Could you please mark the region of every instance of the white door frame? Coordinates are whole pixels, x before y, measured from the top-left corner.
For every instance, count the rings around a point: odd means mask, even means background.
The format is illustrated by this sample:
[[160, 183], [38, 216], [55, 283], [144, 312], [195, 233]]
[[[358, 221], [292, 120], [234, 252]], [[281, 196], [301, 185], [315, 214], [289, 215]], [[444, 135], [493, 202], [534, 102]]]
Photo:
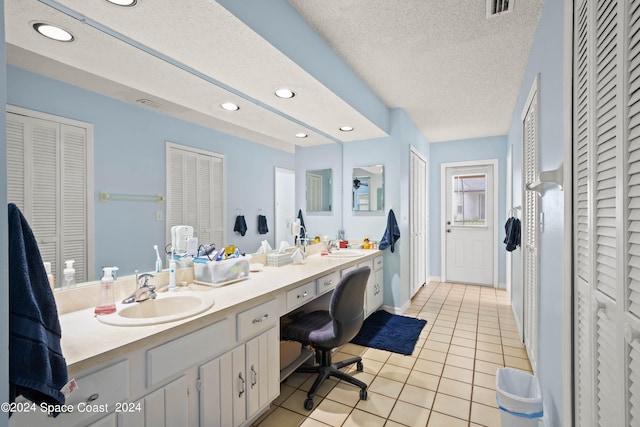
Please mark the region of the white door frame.
[[[428, 284], [429, 280], [429, 259], [429, 231], [430, 227], [429, 216], [429, 166], [428, 159], [423, 155], [414, 147], [410, 145], [410, 162], [412, 154], [425, 163], [424, 188], [424, 202], [423, 204], [424, 216], [419, 219], [424, 221], [424, 234], [421, 239], [425, 249], [424, 258], [425, 265], [424, 272], [424, 284]], [[410, 290], [411, 299], [416, 294], [420, 287], [414, 289], [415, 283], [414, 277], [411, 277]], [[410, 277], [415, 270], [414, 265], [410, 265]], [[415, 262], [415, 259], [412, 255], [410, 263]], [[411, 183], [412, 178], [410, 176], [410, 181]], [[412, 222], [415, 219], [411, 219]]]
[[[507, 209], [506, 216], [509, 217], [509, 211], [516, 215], [518, 211], [516, 208], [514, 211], [513, 200], [513, 146], [509, 144], [506, 161], [506, 205]], [[512, 281], [512, 252], [506, 251], [506, 269], [505, 284], [507, 293], [511, 293]]]
[[440, 223], [441, 233], [441, 281], [447, 281], [446, 272], [446, 230], [443, 226], [446, 216], [446, 169], [454, 167], [486, 166], [490, 165], [493, 166], [493, 182], [494, 202], [492, 207], [494, 228], [493, 237], [493, 287], [498, 288], [498, 231], [499, 227], [498, 222], [498, 202], [499, 196], [498, 192], [499, 172], [499, 163], [498, 159], [488, 159], [484, 160], [444, 163], [441, 164], [441, 219]]

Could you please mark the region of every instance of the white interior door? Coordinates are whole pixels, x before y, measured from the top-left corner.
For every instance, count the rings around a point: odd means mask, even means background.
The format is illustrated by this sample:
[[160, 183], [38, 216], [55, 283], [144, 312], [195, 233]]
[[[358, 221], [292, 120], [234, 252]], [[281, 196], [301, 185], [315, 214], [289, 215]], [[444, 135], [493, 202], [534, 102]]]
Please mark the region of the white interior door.
[[494, 171], [497, 167], [497, 161], [483, 161], [478, 163], [452, 164], [443, 164], [443, 228], [444, 280], [451, 282], [497, 286], [495, 263], [497, 243], [496, 234], [495, 202], [497, 201], [495, 188]]
[[417, 152], [412, 149], [410, 155], [410, 244], [411, 248], [410, 257], [410, 290], [411, 296], [415, 295], [422, 285], [426, 283], [428, 279], [427, 266], [428, 261], [427, 246], [427, 226], [428, 222], [427, 209], [427, 164], [426, 159]]
[[275, 216], [274, 221], [275, 227], [274, 231], [275, 237], [274, 247], [278, 246], [280, 242], [287, 241], [290, 245], [294, 245], [294, 236], [289, 233], [289, 224], [295, 220], [295, 171], [281, 168], [275, 168]]

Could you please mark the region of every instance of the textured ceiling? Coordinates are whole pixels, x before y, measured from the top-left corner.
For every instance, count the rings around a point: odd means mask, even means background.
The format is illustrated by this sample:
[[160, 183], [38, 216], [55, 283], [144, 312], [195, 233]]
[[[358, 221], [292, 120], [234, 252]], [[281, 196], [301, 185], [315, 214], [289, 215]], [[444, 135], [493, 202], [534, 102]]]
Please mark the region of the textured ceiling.
[[478, 0], [444, 1], [440, 0], [326, 0], [320, 1], [288, 0], [292, 6], [390, 108], [403, 108], [428, 140], [434, 142], [508, 134], [508, 129], [542, 8], [543, 0], [513, 0], [513, 11], [487, 19], [485, 2]]
[[[214, 0], [138, 0], [136, 7], [122, 8], [102, 0], [4, 0], [7, 63], [129, 102], [144, 98], [159, 103], [157, 111], [290, 152], [295, 147], [384, 137], [388, 133], [316, 78]], [[328, 0], [318, 1], [288, 0], [290, 4], [389, 108], [403, 108], [430, 142], [506, 134], [539, 17], [542, 0], [516, 0], [514, 11], [503, 16], [486, 19], [485, 4], [477, 0], [450, 1], [432, 0]], [[73, 43], [58, 43], [35, 34], [30, 24], [37, 19], [64, 26], [77, 37]], [[297, 96], [287, 101], [276, 98], [272, 91], [283, 86], [294, 87]], [[242, 106], [239, 112], [231, 114], [219, 108], [220, 103], [231, 100]], [[357, 130], [349, 133], [339, 132], [337, 127], [348, 124]], [[300, 140], [292, 136], [302, 130], [310, 136]], [[273, 0], [274, 7], [285, 2]]]

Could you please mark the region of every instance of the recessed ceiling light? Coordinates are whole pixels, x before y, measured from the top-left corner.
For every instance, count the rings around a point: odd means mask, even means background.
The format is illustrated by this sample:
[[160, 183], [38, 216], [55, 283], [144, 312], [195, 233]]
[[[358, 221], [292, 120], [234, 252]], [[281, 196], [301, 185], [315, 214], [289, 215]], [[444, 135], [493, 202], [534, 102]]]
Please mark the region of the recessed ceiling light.
[[306, 138], [309, 136], [305, 133], [301, 132], [295, 134], [295, 137], [300, 138]]
[[343, 126], [338, 129], [341, 131], [346, 132], [350, 132], [354, 130], [354, 128], [350, 126]]
[[287, 99], [293, 98], [295, 95], [295, 93], [289, 89], [285, 88], [282, 88], [275, 91], [276, 96], [280, 98]]
[[74, 36], [66, 30], [56, 26], [45, 23], [39, 22], [33, 24], [33, 28], [40, 34], [48, 38], [58, 41], [69, 42], [74, 40]]
[[228, 102], [221, 104], [221, 107], [226, 110], [229, 111], [235, 111], [239, 110], [239, 106], [237, 104], [229, 102]]
[[109, 2], [116, 5], [120, 6], [124, 6], [128, 7], [133, 6], [137, 3], [137, 0], [106, 0]]

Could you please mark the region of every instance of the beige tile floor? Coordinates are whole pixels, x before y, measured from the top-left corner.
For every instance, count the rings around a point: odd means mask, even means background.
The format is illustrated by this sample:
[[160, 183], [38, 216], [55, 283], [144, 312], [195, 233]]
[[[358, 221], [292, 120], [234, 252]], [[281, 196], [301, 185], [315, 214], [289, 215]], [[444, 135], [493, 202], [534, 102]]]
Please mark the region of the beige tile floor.
[[363, 358], [364, 372], [357, 372], [354, 365], [348, 370], [368, 384], [368, 400], [360, 402], [358, 389], [351, 385], [332, 379], [327, 380], [314, 399], [315, 407], [307, 412], [303, 406], [307, 391], [314, 379], [310, 374], [294, 374], [281, 384], [281, 392], [269, 411], [253, 425], [261, 427], [368, 426], [474, 427], [479, 426], [496, 427], [500, 425], [495, 396], [495, 373], [497, 368], [505, 366], [531, 372], [530, 363], [518, 335], [507, 292], [486, 287], [432, 282], [421, 289], [404, 315], [418, 317], [428, 321], [420, 336], [412, 355], [408, 356], [351, 344], [344, 345], [334, 353], [333, 361], [359, 355]]

